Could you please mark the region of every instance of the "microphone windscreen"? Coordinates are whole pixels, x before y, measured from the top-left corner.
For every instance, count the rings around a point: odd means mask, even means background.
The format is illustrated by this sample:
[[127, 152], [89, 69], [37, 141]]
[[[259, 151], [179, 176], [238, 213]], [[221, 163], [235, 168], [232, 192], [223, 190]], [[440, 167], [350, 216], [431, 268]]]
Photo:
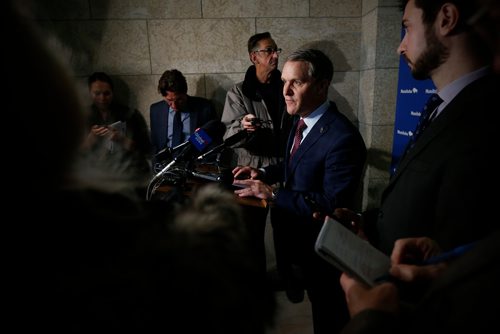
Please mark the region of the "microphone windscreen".
[[189, 137], [189, 141], [197, 150], [201, 152], [202, 151], [212, 142], [212, 137], [208, 135], [206, 131], [202, 128], [200, 128]]
[[226, 139], [224, 142], [227, 147], [232, 146], [238, 143], [244, 139], [248, 137], [248, 132], [245, 130], [240, 130], [240, 131], [233, 135], [227, 138]]
[[221, 121], [217, 120], [210, 120], [202, 126], [201, 127], [212, 139], [213, 142], [218, 142], [222, 141], [223, 136], [226, 130], [226, 127]]

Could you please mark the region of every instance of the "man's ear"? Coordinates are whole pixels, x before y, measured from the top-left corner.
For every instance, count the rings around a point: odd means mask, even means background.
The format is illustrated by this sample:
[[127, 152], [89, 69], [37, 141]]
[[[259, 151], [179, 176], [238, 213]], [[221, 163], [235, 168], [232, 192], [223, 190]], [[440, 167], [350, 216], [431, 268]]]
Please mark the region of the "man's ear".
[[455, 5], [451, 3], [444, 3], [440, 9], [436, 17], [437, 25], [436, 24], [437, 31], [441, 36], [446, 36], [456, 31], [458, 25], [460, 15], [459, 11]]
[[255, 64], [256, 64], [257, 60], [257, 53], [255, 52], [250, 52], [249, 54], [249, 58], [252, 63]]
[[317, 83], [319, 87], [318, 94], [324, 94], [328, 95], [329, 85], [330, 87], [330, 81], [326, 79], [324, 79]]

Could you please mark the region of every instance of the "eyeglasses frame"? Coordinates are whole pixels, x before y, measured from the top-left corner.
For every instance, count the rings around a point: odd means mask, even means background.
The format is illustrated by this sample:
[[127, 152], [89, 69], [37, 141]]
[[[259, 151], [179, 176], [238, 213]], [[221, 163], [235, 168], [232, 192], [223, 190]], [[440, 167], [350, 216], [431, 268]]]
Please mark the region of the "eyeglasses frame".
[[283, 50], [280, 48], [265, 48], [267, 49], [254, 50], [253, 52], [257, 53], [262, 52], [267, 54], [268, 56], [274, 54], [275, 52], [278, 56]]

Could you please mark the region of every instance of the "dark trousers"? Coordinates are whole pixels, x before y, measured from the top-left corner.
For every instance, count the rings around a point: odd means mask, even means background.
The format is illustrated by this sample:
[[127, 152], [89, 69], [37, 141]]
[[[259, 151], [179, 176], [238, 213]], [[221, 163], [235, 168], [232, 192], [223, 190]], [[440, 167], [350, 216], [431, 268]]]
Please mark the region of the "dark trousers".
[[349, 315], [344, 293], [339, 282], [341, 272], [315, 253], [314, 246], [323, 222], [301, 221], [294, 216], [275, 209], [271, 211], [271, 221], [273, 229], [277, 266], [281, 276], [286, 280], [301, 284], [308, 294], [312, 309], [314, 334], [326, 334], [339, 333], [349, 320]]

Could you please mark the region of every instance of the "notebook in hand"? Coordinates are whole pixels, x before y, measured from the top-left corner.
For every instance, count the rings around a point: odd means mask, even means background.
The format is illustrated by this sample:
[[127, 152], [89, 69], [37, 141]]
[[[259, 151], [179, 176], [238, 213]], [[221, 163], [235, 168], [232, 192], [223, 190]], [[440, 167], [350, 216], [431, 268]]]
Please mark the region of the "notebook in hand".
[[315, 249], [318, 254], [327, 261], [352, 277], [370, 286], [375, 285], [378, 278], [386, 276], [391, 264], [389, 257], [374, 247], [367, 241], [359, 237], [349, 229], [333, 218], [327, 216], [315, 244]]

